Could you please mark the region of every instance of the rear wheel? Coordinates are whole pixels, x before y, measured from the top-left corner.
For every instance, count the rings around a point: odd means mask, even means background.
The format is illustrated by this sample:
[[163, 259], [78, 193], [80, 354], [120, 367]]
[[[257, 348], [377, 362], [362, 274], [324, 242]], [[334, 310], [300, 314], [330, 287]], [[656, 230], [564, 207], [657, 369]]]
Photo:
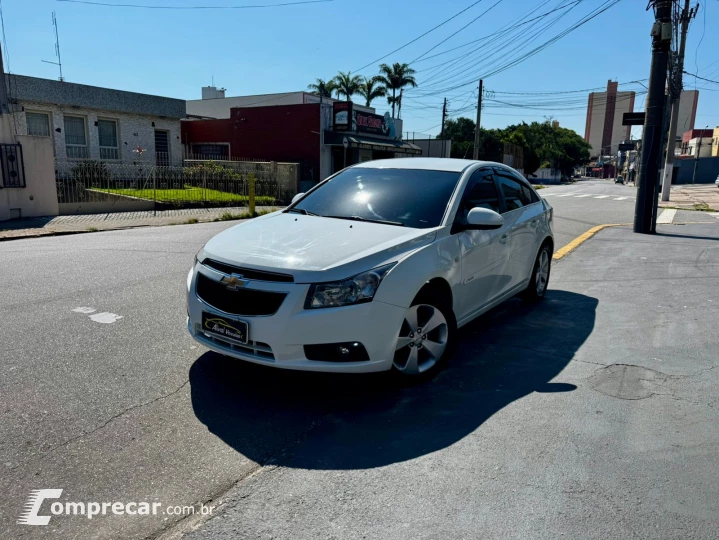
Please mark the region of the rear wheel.
[[536, 258], [531, 277], [527, 287], [523, 293], [523, 297], [527, 300], [532, 301], [536, 301], [542, 299], [545, 295], [547, 290], [551, 269], [552, 252], [549, 244], [545, 243], [541, 248]]
[[406, 312], [397, 340], [393, 363], [394, 371], [409, 378], [424, 379], [433, 377], [444, 367], [452, 353], [456, 331], [456, 321], [449, 302], [442, 296], [431, 290], [427, 290], [420, 293]]

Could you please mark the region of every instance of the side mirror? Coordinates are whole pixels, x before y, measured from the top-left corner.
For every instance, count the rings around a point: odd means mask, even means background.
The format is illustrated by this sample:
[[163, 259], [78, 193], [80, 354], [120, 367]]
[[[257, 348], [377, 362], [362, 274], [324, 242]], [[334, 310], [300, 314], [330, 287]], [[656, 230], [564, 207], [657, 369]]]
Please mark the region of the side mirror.
[[291, 203], [292, 204], [293, 204], [297, 201], [304, 196], [305, 193], [298, 193], [292, 198]]
[[467, 216], [467, 223], [463, 228], [467, 230], [491, 230], [501, 228], [504, 223], [503, 217], [495, 211], [489, 209], [478, 207], [471, 209]]

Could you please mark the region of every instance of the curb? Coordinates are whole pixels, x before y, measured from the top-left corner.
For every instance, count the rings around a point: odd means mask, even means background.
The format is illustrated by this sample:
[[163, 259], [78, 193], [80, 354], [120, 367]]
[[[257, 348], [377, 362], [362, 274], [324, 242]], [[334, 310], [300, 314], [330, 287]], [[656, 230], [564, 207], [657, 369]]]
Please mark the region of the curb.
[[[165, 227], [181, 225], [192, 225], [217, 222], [212, 219], [207, 221], [199, 221], [196, 223], [181, 223], [153, 224], [129, 225], [104, 229], [100, 229], [91, 231], [87, 230], [48, 231], [37, 234], [32, 234], [13, 236], [0, 236], [0, 242], [18, 240], [40, 238], [58, 236], [64, 236], [80, 234], [88, 234], [102, 232], [108, 232], [144, 228], [161, 227]], [[244, 218], [235, 220], [223, 220], [228, 222], [243, 221], [251, 218]]]
[[574, 250], [597, 233], [604, 229], [610, 227], [625, 226], [628, 224], [602, 224], [604, 225], [599, 225], [592, 228], [555, 252], [552, 259], [556, 261], [561, 259]]

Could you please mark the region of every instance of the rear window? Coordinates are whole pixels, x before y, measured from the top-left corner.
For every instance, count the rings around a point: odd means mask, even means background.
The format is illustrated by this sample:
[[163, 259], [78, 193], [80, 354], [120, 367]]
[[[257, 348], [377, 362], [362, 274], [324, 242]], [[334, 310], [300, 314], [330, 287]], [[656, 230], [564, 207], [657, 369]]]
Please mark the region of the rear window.
[[411, 228], [432, 228], [440, 225], [450, 198], [462, 173], [454, 172], [407, 169], [386, 169], [353, 167], [343, 171], [303, 199], [293, 207], [325, 217], [357, 217], [369, 220], [376, 220], [394, 222]]

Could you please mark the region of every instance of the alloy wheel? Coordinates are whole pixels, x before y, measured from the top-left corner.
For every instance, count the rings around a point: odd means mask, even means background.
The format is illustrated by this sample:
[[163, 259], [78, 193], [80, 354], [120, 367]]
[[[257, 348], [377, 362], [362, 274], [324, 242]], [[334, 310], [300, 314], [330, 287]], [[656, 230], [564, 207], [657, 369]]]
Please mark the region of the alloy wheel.
[[410, 307], [407, 311], [398, 338], [394, 358], [394, 366], [400, 371], [409, 375], [415, 375], [425, 372], [433, 367], [441, 358], [447, 346], [449, 331], [447, 320], [441, 311], [434, 306], [427, 304], [419, 304]]
[[549, 255], [547, 249], [543, 249], [539, 256], [535, 274], [535, 282], [537, 295], [541, 297], [544, 293], [548, 282], [550, 264]]

